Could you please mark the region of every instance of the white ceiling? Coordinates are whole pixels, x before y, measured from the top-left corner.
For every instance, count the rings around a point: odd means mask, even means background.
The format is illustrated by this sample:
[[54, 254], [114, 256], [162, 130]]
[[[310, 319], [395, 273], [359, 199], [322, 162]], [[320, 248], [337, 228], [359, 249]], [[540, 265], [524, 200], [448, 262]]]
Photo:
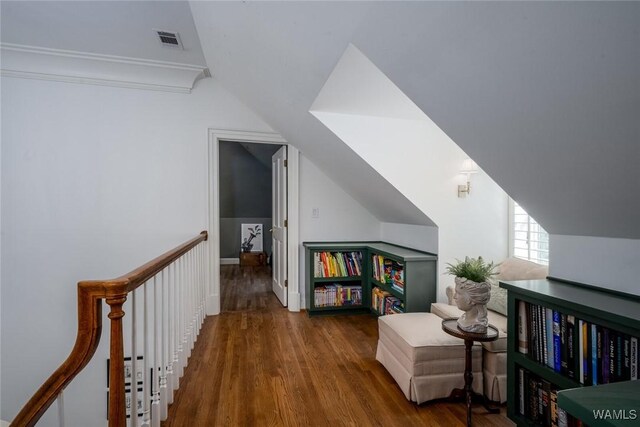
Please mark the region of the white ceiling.
[[190, 3], [206, 57], [216, 77], [341, 183], [367, 207], [378, 204], [374, 192], [366, 190], [371, 174], [351, 152], [308, 115], [309, 108], [349, 42], [354, 44], [499, 184], [553, 234], [640, 238], [637, 213], [640, 209], [639, 175], [636, 170], [640, 157], [640, 3], [457, 2], [317, 3]]
[[[517, 200], [552, 234], [640, 238], [637, 214], [640, 209], [640, 179], [636, 169], [640, 159], [640, 3], [587, 2], [191, 2], [191, 16], [187, 3], [177, 2], [2, 2], [2, 41], [182, 63], [208, 64], [213, 75], [382, 221], [423, 224], [431, 221], [308, 112], [312, 103], [350, 42], [359, 49], [504, 189]], [[160, 47], [150, 30], [156, 28], [179, 31], [187, 50], [182, 52]]]
[[[4, 1], [0, 2], [1, 22], [1, 42], [7, 43], [135, 58], [195, 65], [206, 65], [188, 2], [181, 1]], [[162, 46], [154, 30], [177, 31], [184, 46], [184, 50]]]

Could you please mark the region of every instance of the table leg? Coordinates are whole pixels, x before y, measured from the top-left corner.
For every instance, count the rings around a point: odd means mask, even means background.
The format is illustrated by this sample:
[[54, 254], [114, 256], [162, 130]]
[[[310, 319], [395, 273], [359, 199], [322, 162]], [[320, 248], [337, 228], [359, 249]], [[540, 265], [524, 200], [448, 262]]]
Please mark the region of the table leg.
[[464, 387], [461, 389], [457, 388], [453, 390], [450, 395], [450, 399], [461, 399], [465, 402], [467, 409], [467, 426], [470, 427], [472, 424], [472, 406], [474, 399], [479, 403], [482, 403], [486, 410], [490, 413], [494, 414], [500, 412], [500, 408], [494, 408], [490, 407], [485, 396], [474, 392], [473, 386], [472, 351], [474, 340], [465, 340], [465, 360], [464, 383]]
[[465, 369], [464, 376], [465, 384], [464, 388], [466, 396], [467, 414], [467, 426], [471, 427], [471, 413], [473, 390], [472, 385], [473, 381], [472, 362], [472, 352], [473, 340], [465, 340]]

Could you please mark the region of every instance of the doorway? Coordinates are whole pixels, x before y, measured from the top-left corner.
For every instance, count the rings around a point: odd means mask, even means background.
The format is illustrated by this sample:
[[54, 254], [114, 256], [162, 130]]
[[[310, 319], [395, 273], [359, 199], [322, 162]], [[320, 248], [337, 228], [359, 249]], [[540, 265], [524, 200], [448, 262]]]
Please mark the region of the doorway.
[[[209, 228], [211, 237], [210, 248], [210, 275], [207, 308], [207, 314], [218, 314], [221, 308], [220, 275], [220, 263], [236, 263], [242, 255], [242, 244], [248, 242], [250, 253], [244, 255], [253, 258], [255, 253], [262, 252], [272, 255], [273, 277], [273, 291], [281, 302], [291, 311], [300, 311], [300, 298], [298, 274], [299, 247], [298, 234], [298, 176], [299, 152], [278, 134], [219, 130], [209, 130]], [[265, 198], [265, 186], [271, 182], [273, 210], [269, 220], [265, 215], [265, 209], [251, 212], [251, 208]], [[243, 159], [236, 158], [235, 170], [227, 171], [220, 165], [230, 163], [226, 151], [230, 147], [232, 152], [247, 154]], [[264, 175], [267, 163], [274, 172], [267, 183], [264, 176], [250, 176], [252, 163], [258, 170], [261, 163]], [[247, 194], [229, 198], [229, 188], [225, 182], [230, 173], [235, 174], [235, 183], [231, 186]], [[251, 228], [254, 239], [241, 238], [242, 223]], [[256, 189], [261, 191], [251, 191], [251, 179], [261, 180]], [[257, 250], [256, 245], [262, 244], [262, 251]], [[263, 236], [258, 243], [257, 235]], [[256, 234], [256, 225], [261, 230]]]

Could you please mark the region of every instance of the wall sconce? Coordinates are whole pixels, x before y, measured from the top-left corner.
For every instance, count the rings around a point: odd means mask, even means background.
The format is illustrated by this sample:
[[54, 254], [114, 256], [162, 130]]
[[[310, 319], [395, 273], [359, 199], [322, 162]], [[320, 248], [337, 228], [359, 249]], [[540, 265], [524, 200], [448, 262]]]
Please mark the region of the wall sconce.
[[478, 172], [478, 166], [474, 161], [470, 159], [466, 159], [463, 163], [462, 167], [460, 171], [461, 174], [466, 174], [466, 185], [458, 185], [458, 198], [464, 198], [468, 194], [470, 194], [470, 180], [471, 174], [474, 174]]

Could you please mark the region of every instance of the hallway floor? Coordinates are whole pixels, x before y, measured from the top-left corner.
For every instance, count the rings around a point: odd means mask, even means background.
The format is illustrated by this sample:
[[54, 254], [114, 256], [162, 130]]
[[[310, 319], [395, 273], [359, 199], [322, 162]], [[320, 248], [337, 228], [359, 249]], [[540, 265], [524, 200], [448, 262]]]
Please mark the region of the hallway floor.
[[[229, 265], [221, 267], [222, 276], [221, 291], [222, 314], [206, 319], [179, 389], [169, 410], [169, 417], [163, 426], [345, 426], [464, 426], [467, 417], [463, 403], [434, 402], [418, 406], [407, 401], [393, 379], [375, 359], [377, 336], [377, 320], [372, 315], [308, 317], [306, 312], [292, 313], [283, 308], [271, 290], [271, 278], [269, 267], [243, 267]], [[474, 407], [473, 426], [509, 426], [514, 425], [503, 415], [489, 415], [480, 406]]]

